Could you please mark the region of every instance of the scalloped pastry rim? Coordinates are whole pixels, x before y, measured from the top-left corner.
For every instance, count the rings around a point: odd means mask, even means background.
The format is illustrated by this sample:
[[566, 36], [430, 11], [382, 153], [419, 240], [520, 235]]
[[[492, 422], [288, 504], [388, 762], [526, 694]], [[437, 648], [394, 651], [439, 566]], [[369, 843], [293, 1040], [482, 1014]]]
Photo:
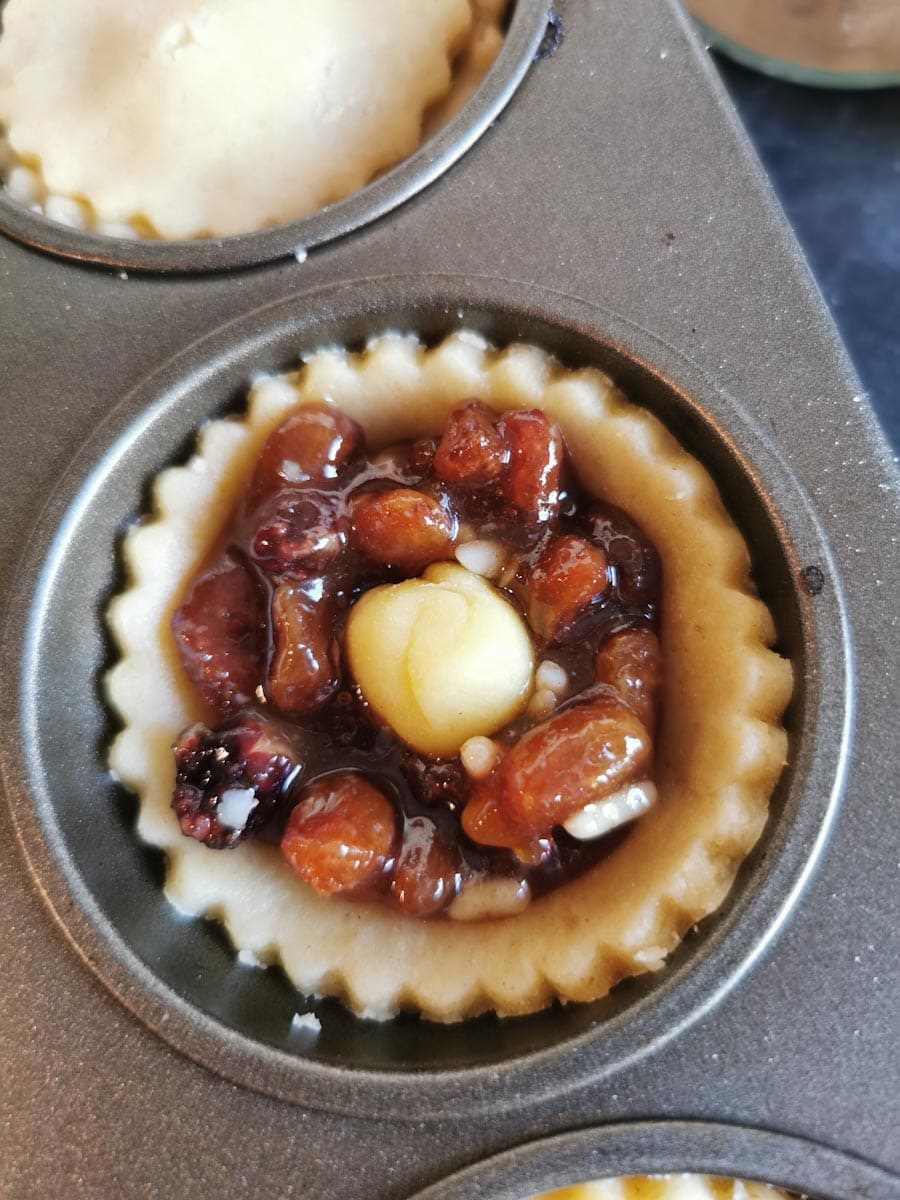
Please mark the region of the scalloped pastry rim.
[[[769, 799], [786, 759], [787, 737], [779, 721], [791, 695], [791, 667], [770, 649], [775, 631], [769, 610], [752, 592], [748, 551], [708, 474], [649, 411], [628, 402], [600, 370], [568, 370], [539, 348], [516, 343], [499, 352], [477, 335], [462, 331], [428, 351], [412, 336], [383, 334], [357, 355], [331, 348], [309, 356], [297, 371], [256, 381], [244, 417], [211, 420], [200, 431], [195, 455], [183, 466], [164, 469], [153, 482], [154, 513], [127, 533], [123, 549], [130, 583], [109, 605], [107, 620], [122, 657], [104, 677], [108, 699], [124, 725], [109, 754], [112, 770], [140, 799], [138, 833], [168, 854], [167, 896], [183, 912], [220, 918], [237, 951], [281, 964], [300, 992], [339, 996], [356, 1014], [382, 1019], [408, 1008], [437, 1021], [455, 1021], [490, 1010], [505, 1016], [537, 1011], [556, 999], [566, 1002], [600, 999], [623, 977], [659, 969], [688, 930], [719, 907], [765, 824]], [[438, 429], [452, 406], [475, 396], [496, 408], [544, 407], [561, 425], [580, 475], [593, 491], [630, 512], [657, 545], [664, 562], [662, 642], [666, 673], [658, 761], [660, 804], [640, 821], [624, 845], [586, 875], [533, 903], [521, 915], [468, 925], [417, 921], [381, 907], [318, 898], [282, 864], [276, 849], [253, 844], [217, 854], [181, 835], [168, 804], [172, 783], [171, 740], [203, 711], [182, 676], [168, 634], [168, 619], [190, 574], [208, 551], [267, 433], [295, 403], [329, 400], [360, 421], [374, 445]]]

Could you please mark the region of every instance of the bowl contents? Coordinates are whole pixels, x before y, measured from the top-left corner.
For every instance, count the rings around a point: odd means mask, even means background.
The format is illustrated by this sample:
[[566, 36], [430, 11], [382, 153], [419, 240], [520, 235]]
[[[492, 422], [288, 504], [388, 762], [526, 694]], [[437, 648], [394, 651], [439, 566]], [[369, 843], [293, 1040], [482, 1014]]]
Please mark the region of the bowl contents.
[[704, 469], [647, 410], [627, 401], [600, 370], [569, 370], [535, 346], [498, 349], [463, 331], [428, 349], [411, 336], [378, 336], [361, 352], [319, 350], [291, 374], [258, 378], [243, 416], [214, 420], [201, 429], [194, 457], [153, 480], [153, 512], [124, 539], [128, 582], [107, 615], [121, 655], [106, 677], [108, 696], [123, 725], [109, 756], [115, 775], [139, 795], [138, 833], [168, 855], [167, 896], [184, 913], [219, 917], [244, 961], [280, 963], [301, 993], [339, 995], [355, 1013], [380, 1019], [406, 1008], [445, 1022], [492, 1010], [504, 1016], [601, 996], [625, 976], [658, 969], [688, 930], [720, 905], [762, 828], [787, 749], [781, 716], [791, 692], [791, 666], [772, 651], [772, 616], [752, 591], [747, 548]]
[[559, 427], [538, 409], [495, 412], [476, 399], [452, 410], [439, 436], [400, 443], [369, 454], [361, 426], [328, 404], [301, 406], [278, 425], [263, 446], [247, 488], [210, 557], [191, 582], [171, 624], [185, 674], [218, 716], [212, 727], [195, 723], [177, 741], [174, 805], [183, 833], [216, 849], [230, 849], [250, 837], [279, 842], [288, 867], [321, 894], [386, 903], [413, 917], [483, 918], [504, 915], [584, 871], [609, 849], [596, 841], [641, 816], [655, 800], [651, 743], [662, 671], [656, 633], [661, 575], [656, 551], [628, 516], [588, 495], [577, 480]]
[[633, 1177], [610, 1179], [567, 1187], [533, 1197], [532, 1200], [787, 1200], [786, 1193], [765, 1184], [708, 1176], [681, 1174], [645, 1177]]
[[0, 40], [0, 125], [6, 129], [4, 180], [12, 196], [65, 224], [120, 236], [183, 239], [243, 234], [299, 218], [352, 193], [407, 156], [474, 91], [499, 49], [504, 2], [493, 0], [332, 0], [324, 5], [313, 0], [146, 0], [123, 7], [114, 0], [81, 0], [67, 4], [64, 21], [52, 0], [7, 0]]

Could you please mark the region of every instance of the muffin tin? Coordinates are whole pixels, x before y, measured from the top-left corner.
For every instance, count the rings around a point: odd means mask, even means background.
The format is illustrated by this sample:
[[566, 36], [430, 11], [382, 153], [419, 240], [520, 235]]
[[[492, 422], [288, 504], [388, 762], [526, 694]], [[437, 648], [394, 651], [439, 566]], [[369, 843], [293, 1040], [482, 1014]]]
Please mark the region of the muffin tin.
[[[897, 706], [897, 473], [813, 285], [710, 69], [676, 9], [648, 0], [558, 4], [565, 35], [555, 53], [528, 66], [547, 29], [547, 6], [518, 0], [505, 47], [481, 93], [434, 142], [360, 195], [301, 223], [217, 244], [113, 243], [65, 230], [3, 201], [2, 270], [13, 302], [0, 330], [9, 397], [2, 413], [5, 505], [0, 544], [8, 582], [2, 704], [6, 794], [25, 857], [2, 839], [9, 915], [0, 933], [6, 978], [0, 995], [10, 1063], [0, 1173], [3, 1194], [152, 1194], [393, 1197], [515, 1196], [582, 1178], [671, 1167], [754, 1175], [831, 1200], [900, 1194], [894, 1094], [897, 829], [890, 802], [898, 755], [886, 718]], [[160, 894], [161, 863], [131, 837], [132, 800], [112, 787], [102, 763], [109, 726], [97, 685], [109, 652], [100, 614], [117, 580], [116, 537], [143, 505], [152, 473], [186, 453], [199, 420], [235, 407], [252, 371], [289, 365], [303, 350], [334, 342], [357, 345], [384, 328], [409, 328], [429, 339], [466, 325], [497, 341], [535, 340], [572, 364], [595, 362], [659, 415], [711, 470], [751, 547], [759, 587], [776, 615], [781, 648], [798, 664], [798, 690], [787, 718], [793, 751], [765, 833], [722, 911], [688, 939], [661, 974], [620, 987], [608, 1001], [514, 1021], [482, 1020], [443, 1030], [405, 1017], [379, 1027], [326, 1003], [313, 1005], [322, 1032], [290, 1026], [297, 1000], [277, 974], [241, 967], [213, 925], [179, 922]], [[538, 1144], [452, 1178], [452, 1172], [519, 1144], [587, 1125], [599, 1128]], [[508, 99], [508, 109], [457, 164], [407, 204], [383, 216], [466, 151]], [[253, 269], [228, 269], [274, 259], [302, 245], [319, 249]], [[60, 928], [94, 973], [82, 971]]]

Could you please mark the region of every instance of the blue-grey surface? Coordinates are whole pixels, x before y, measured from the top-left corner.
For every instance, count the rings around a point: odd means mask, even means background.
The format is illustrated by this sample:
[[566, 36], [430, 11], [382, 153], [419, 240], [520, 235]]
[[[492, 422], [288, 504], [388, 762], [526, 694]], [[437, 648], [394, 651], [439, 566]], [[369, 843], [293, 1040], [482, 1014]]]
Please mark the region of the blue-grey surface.
[[717, 58], [721, 72], [804, 251], [888, 437], [896, 449], [900, 449], [900, 167], [900, 88], [847, 92], [797, 86], [756, 73], [725, 59]]

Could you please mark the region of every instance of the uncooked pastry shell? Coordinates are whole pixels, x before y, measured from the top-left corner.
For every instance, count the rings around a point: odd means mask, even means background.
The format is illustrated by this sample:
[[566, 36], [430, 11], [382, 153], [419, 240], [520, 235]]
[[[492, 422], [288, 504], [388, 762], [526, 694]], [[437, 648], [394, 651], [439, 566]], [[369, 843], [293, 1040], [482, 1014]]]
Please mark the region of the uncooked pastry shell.
[[698, 1175], [677, 1174], [663, 1176], [616, 1178], [573, 1186], [536, 1196], [531, 1200], [787, 1200], [786, 1194], [765, 1184]]
[[[768, 801], [786, 759], [786, 735], [779, 722], [791, 692], [791, 666], [769, 649], [775, 639], [771, 614], [753, 592], [747, 547], [725, 510], [709, 474], [648, 411], [630, 404], [597, 369], [568, 370], [538, 348], [518, 344], [498, 353], [475, 334], [459, 333], [428, 351], [413, 337], [383, 335], [359, 355], [332, 349], [316, 353], [295, 373], [258, 382], [250, 392], [246, 418], [211, 421], [200, 432], [196, 453], [186, 465], [164, 470], [154, 482], [154, 515], [130, 531], [123, 547], [131, 583], [109, 606], [109, 623], [123, 656], [106, 677], [109, 700], [124, 724], [109, 760], [117, 777], [140, 796], [139, 836], [168, 853], [167, 896], [182, 912], [221, 918], [238, 950], [279, 963], [302, 993], [338, 995], [358, 1014], [383, 1019], [405, 1008], [448, 1023], [492, 1009], [503, 1016], [533, 1012], [554, 1001], [589, 1001], [605, 995], [622, 977], [658, 970], [689, 928], [719, 907], [767, 819]], [[219, 853], [181, 835], [170, 806], [173, 784], [172, 741], [183, 727], [205, 715], [178, 663], [168, 623], [190, 577], [203, 560], [240, 495], [267, 435], [296, 404], [329, 400], [362, 424], [372, 447], [438, 432], [454, 407], [475, 397], [497, 410], [540, 407], [560, 423], [581, 478], [591, 491], [628, 511], [658, 546], [664, 569], [662, 645], [665, 665], [662, 725], [656, 754], [660, 803], [637, 823], [624, 843], [590, 872], [536, 901], [519, 915], [472, 924], [412, 919], [386, 907], [321, 898], [293, 875], [273, 848], [255, 842]]]

